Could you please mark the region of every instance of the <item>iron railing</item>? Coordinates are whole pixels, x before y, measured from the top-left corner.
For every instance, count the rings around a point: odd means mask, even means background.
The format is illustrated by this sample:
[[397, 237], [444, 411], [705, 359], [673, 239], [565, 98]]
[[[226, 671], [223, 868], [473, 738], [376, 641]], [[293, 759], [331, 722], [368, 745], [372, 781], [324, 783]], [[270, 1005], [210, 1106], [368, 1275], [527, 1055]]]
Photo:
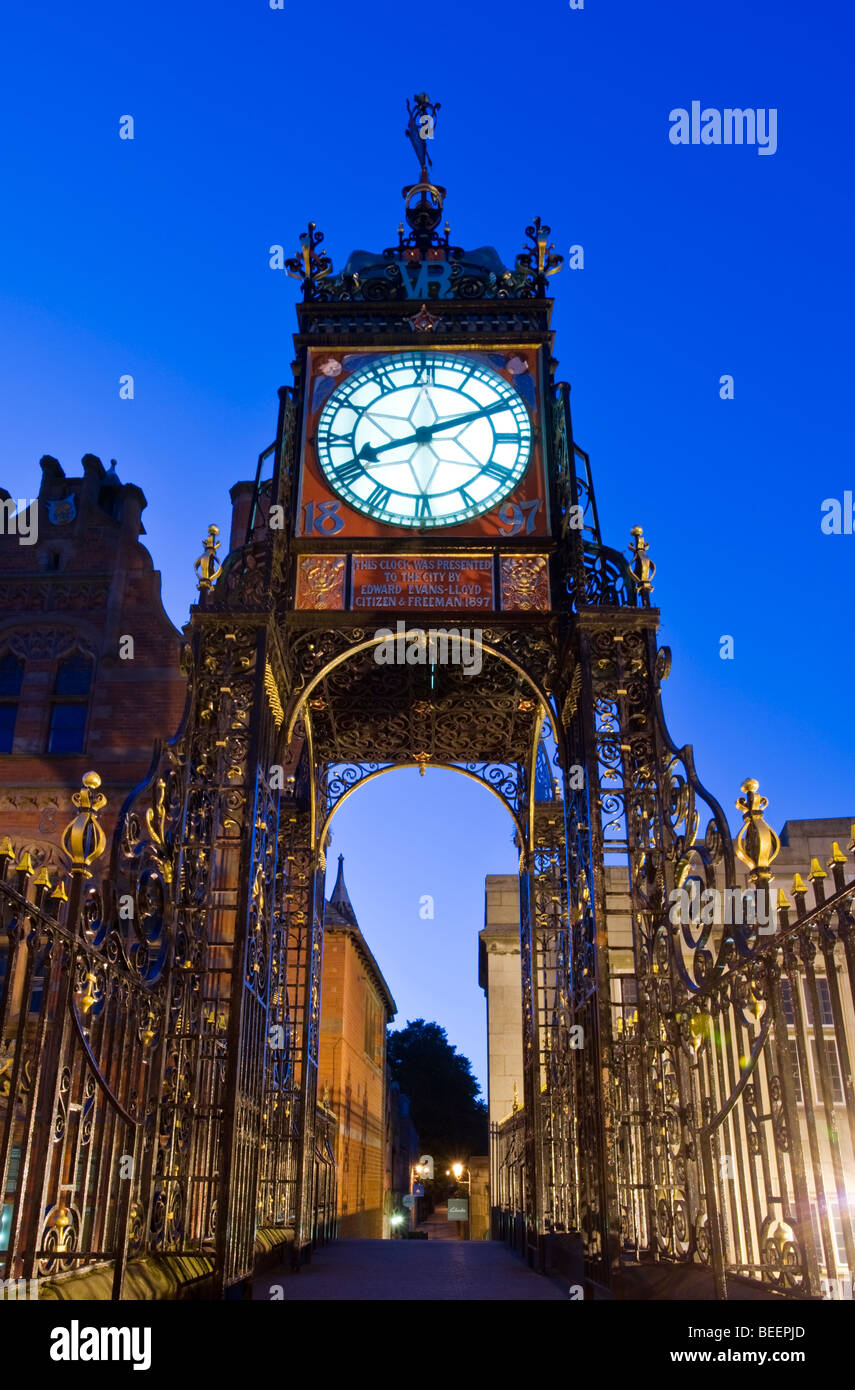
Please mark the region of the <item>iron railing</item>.
[[[764, 1286], [772, 1296], [851, 1299], [855, 1251], [855, 1103], [852, 1062], [855, 1046], [855, 881], [846, 882], [846, 859], [835, 842], [829, 858], [833, 887], [826, 893], [826, 872], [814, 858], [809, 886], [796, 874], [791, 897], [779, 893], [776, 908], [768, 897], [768, 866], [747, 858], [754, 887], [731, 900], [743, 922], [715, 923], [711, 904], [708, 924], [681, 918], [674, 905], [654, 926], [636, 922], [631, 1003], [613, 986], [610, 1036], [603, 1041], [609, 1112], [615, 1120], [608, 1152], [620, 1219], [605, 1233], [589, 1220], [585, 1112], [567, 1097], [591, 1092], [590, 1060], [584, 1047], [566, 1049], [543, 1084], [541, 1095], [547, 1178], [542, 1209], [543, 1231], [581, 1231], [590, 1275], [606, 1266], [603, 1282], [617, 1283], [618, 1270], [658, 1263], [706, 1268], [711, 1278], [709, 1297], [739, 1297], [746, 1281]], [[526, 1195], [523, 1111], [493, 1126], [494, 1235], [525, 1251]], [[764, 803], [746, 783], [745, 823], [756, 828]]]
[[[167, 909], [162, 876], [143, 866], [134, 896], [117, 894], [114, 878], [93, 879], [91, 866], [105, 846], [97, 815], [104, 801], [97, 776], [89, 773], [75, 799], [79, 811], [62, 838], [70, 870], [55, 882], [7, 840], [0, 841], [0, 1270], [1, 1279], [48, 1281], [101, 1268], [112, 1269], [113, 1297], [120, 1297], [128, 1262], [150, 1256], [194, 1255], [215, 1292], [252, 1274], [256, 1229], [280, 1230], [283, 1246], [296, 1227], [300, 1113], [287, 1070], [285, 1039], [265, 1037], [249, 1058], [261, 1067], [257, 1090], [265, 1096], [264, 1127], [256, 1165], [232, 1166], [232, 1184], [240, 1188], [240, 1207], [250, 1212], [238, 1245], [217, 1243], [218, 1212], [223, 1206], [223, 1117], [235, 1103], [227, 1088], [227, 1017], [219, 982], [230, 972], [220, 944], [210, 938], [191, 956], [185, 917]], [[316, 1245], [334, 1236], [336, 1207], [335, 1116], [319, 1108], [315, 1128], [311, 1239]], [[163, 826], [156, 813], [148, 826], [156, 842]]]

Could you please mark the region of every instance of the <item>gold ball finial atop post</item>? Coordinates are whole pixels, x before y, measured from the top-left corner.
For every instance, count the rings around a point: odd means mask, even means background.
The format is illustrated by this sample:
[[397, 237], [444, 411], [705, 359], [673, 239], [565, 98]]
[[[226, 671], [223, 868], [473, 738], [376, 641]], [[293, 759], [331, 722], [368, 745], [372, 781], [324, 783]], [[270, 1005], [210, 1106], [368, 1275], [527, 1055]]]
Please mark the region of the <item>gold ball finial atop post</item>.
[[740, 860], [749, 867], [751, 880], [756, 884], [768, 884], [772, 876], [770, 865], [780, 851], [780, 839], [774, 830], [766, 823], [763, 814], [768, 805], [768, 799], [764, 796], [758, 796], [759, 783], [756, 779], [748, 778], [741, 785], [742, 795], [735, 803], [737, 809], [743, 813], [744, 822], [736, 841], [736, 853]]
[[197, 559], [194, 566], [198, 579], [197, 588], [202, 594], [211, 590], [223, 570], [217, 558], [216, 553], [220, 547], [220, 543], [218, 539], [219, 529], [216, 525], [211, 524], [203, 543], [204, 548], [203, 555]]
[[632, 573], [635, 578], [638, 591], [643, 596], [649, 595], [653, 589], [652, 580], [656, 571], [656, 564], [650, 560], [648, 554], [649, 546], [644, 537], [642, 526], [635, 526], [631, 528], [631, 539], [629, 550], [633, 558], [630, 567]]
[[97, 772], [91, 771], [83, 775], [81, 790], [72, 794], [71, 801], [78, 809], [78, 813], [65, 829], [61, 838], [62, 847], [71, 864], [72, 872], [88, 878], [90, 874], [89, 866], [103, 853], [106, 845], [106, 835], [98, 819], [99, 814], [107, 804], [107, 796], [100, 791], [101, 779]]

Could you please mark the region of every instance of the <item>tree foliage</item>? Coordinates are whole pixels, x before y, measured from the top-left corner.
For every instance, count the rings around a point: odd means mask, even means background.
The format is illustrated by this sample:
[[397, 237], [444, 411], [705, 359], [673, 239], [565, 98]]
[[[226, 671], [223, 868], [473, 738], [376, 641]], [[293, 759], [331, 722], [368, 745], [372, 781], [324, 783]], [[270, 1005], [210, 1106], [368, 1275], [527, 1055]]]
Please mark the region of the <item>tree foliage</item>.
[[421, 1151], [433, 1154], [438, 1164], [488, 1153], [487, 1109], [480, 1097], [480, 1088], [469, 1061], [448, 1041], [446, 1030], [436, 1023], [418, 1019], [408, 1022], [405, 1028], [388, 1035], [388, 1056], [392, 1075], [410, 1101], [412, 1118], [420, 1137]]

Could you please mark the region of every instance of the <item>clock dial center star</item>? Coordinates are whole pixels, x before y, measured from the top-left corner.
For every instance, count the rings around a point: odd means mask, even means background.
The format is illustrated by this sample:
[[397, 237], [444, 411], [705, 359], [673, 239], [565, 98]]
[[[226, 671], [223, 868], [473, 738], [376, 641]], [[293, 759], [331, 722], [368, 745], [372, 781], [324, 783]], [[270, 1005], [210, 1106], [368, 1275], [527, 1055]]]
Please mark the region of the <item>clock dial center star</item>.
[[414, 451], [409, 461], [410, 470], [416, 482], [420, 492], [427, 493], [439, 462], [434, 449], [428, 446], [420, 445]]
[[506, 401], [501, 400], [485, 407], [444, 418], [437, 418], [430, 424], [421, 425], [415, 428], [413, 433], [403, 437], [393, 438], [382, 444], [377, 445], [363, 444], [356, 457], [368, 462], [376, 462], [379, 454], [411, 444], [420, 445], [431, 443], [435, 434], [454, 428], [462, 429], [480, 419], [508, 409]]

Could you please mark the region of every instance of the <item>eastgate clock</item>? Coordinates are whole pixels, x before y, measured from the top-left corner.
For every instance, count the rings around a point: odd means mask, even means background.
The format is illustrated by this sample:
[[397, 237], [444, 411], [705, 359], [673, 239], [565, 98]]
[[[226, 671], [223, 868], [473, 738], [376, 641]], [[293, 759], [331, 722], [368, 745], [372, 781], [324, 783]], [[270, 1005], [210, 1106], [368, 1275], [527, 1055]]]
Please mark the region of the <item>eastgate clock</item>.
[[442, 528], [464, 523], [492, 509], [515, 489], [526, 470], [532, 447], [532, 429], [527, 407], [513, 385], [481, 361], [442, 351], [416, 351], [372, 358], [347, 377], [330, 395], [319, 416], [316, 439], [317, 461], [330, 487], [347, 505], [381, 523], [410, 528]]

